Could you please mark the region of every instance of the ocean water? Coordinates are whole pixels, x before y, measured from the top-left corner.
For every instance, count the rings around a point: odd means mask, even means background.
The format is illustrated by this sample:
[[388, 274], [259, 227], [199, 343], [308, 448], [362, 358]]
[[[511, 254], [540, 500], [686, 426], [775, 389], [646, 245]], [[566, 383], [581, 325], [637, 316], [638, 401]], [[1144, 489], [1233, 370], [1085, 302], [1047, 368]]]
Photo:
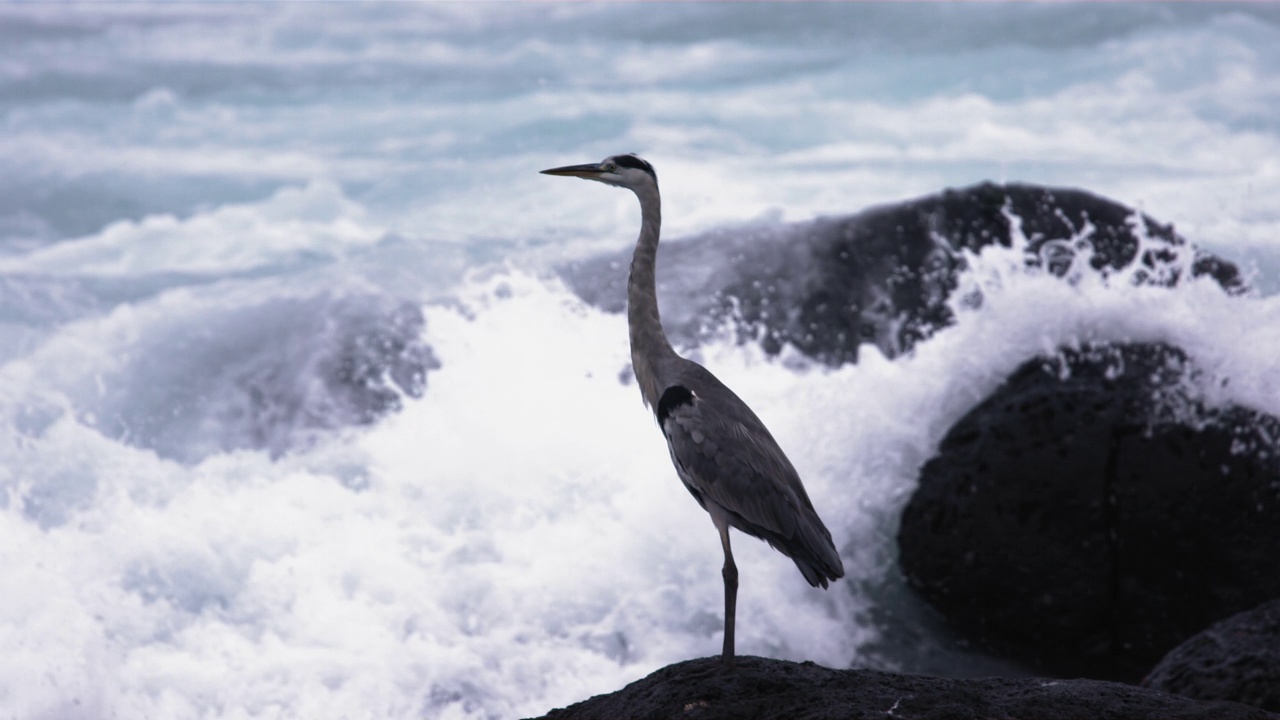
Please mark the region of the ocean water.
[[1280, 6], [1268, 4], [58, 4], [0, 4], [0, 686], [0, 718], [499, 718], [531, 715], [618, 687], [668, 663], [720, 650], [721, 555], [712, 525], [681, 486], [629, 374], [625, 318], [587, 305], [565, 286], [557, 267], [632, 244], [640, 217], [631, 194], [537, 174], [539, 169], [635, 150], [654, 162], [663, 185], [665, 236], [839, 214], [990, 179], [1086, 188], [1141, 209], [1246, 269], [1254, 291], [1230, 297], [1208, 281], [1156, 289], [1079, 269], [1070, 283], [1024, 266], [1019, 242], [972, 257], [960, 293], [981, 290], [981, 308], [956, 304], [957, 322], [894, 360], [867, 346], [856, 366], [823, 367], [788, 349], [776, 358], [726, 332], [690, 350], [750, 402], [788, 452], [840, 548], [849, 576], [826, 592], [808, 587], [790, 561], [750, 538], [738, 538], [740, 653], [951, 674], [1019, 671], [962, 649], [904, 592], [894, 566], [896, 518], [923, 464], [949, 426], [1031, 355], [1094, 340], [1175, 342], [1205, 371], [1204, 398], [1280, 413]]

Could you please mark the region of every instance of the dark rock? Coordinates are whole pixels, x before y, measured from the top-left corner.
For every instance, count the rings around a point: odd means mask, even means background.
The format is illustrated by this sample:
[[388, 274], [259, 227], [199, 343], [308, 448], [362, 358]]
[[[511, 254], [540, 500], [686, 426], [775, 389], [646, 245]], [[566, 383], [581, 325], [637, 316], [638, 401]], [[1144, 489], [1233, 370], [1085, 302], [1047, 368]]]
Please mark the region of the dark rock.
[[[1117, 269], [1138, 262], [1135, 280], [1173, 285], [1186, 273], [1211, 276], [1232, 292], [1244, 287], [1235, 265], [1192, 248], [1173, 229], [1116, 202], [1080, 190], [986, 183], [844, 216], [790, 224], [765, 224], [717, 230], [695, 238], [665, 242], [659, 247], [659, 297], [667, 330], [679, 342], [690, 346], [728, 321], [736, 322], [739, 339], [759, 339], [766, 350], [776, 354], [788, 342], [810, 356], [831, 364], [856, 361], [859, 345], [872, 342], [887, 356], [894, 357], [953, 320], [948, 301], [964, 263], [964, 253], [992, 244], [1010, 245], [1015, 235], [1026, 238], [1027, 266], [1045, 266], [1061, 276], [1078, 253], [1088, 252], [1093, 269]], [[611, 311], [622, 312], [631, 249], [581, 262], [563, 270], [570, 286], [586, 301]]]
[[1213, 622], [1280, 595], [1280, 522], [1280, 468], [1275, 443], [1280, 436], [1280, 420], [1238, 407], [1211, 410], [1197, 399], [1198, 374], [1181, 351], [1162, 345], [1095, 346], [1025, 363], [994, 394], [959, 421], [921, 472], [919, 488], [903, 511], [899, 534], [900, 564], [909, 581], [960, 634], [979, 645], [1052, 674], [1138, 680], [1170, 648]]
[[777, 718], [789, 720], [924, 719], [1046, 720], [1216, 718], [1220, 720], [1277, 717], [1260, 709], [1235, 703], [1199, 701], [1127, 685], [1094, 680], [1049, 680], [1034, 678], [949, 679], [865, 670], [835, 670], [808, 663], [797, 663], [753, 657], [739, 657], [736, 672], [722, 672], [718, 657], [686, 661], [662, 669], [614, 693], [598, 696], [546, 715], [546, 720], [593, 720], [620, 718], [639, 720], [678, 718], [693, 720]]
[[1142, 683], [1146, 687], [1205, 700], [1227, 700], [1249, 704], [1274, 712], [1280, 712], [1280, 600], [1274, 600], [1254, 609], [1237, 614], [1212, 626], [1179, 645], [1163, 658]]

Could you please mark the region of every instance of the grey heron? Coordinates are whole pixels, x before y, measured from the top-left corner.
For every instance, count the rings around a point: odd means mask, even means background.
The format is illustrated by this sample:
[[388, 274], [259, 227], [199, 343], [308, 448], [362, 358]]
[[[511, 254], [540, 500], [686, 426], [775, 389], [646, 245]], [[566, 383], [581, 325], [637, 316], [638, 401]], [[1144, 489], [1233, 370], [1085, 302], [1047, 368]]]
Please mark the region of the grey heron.
[[824, 587], [844, 575], [843, 565], [829, 532], [817, 514], [794, 467], [760, 419], [733, 391], [700, 365], [676, 354], [661, 326], [656, 291], [655, 267], [661, 220], [661, 203], [656, 174], [649, 163], [633, 154], [621, 154], [596, 163], [545, 169], [543, 174], [577, 177], [629, 189], [635, 193], [641, 206], [641, 228], [631, 264], [628, 285], [628, 320], [633, 370], [645, 405], [651, 408], [666, 439], [677, 474], [699, 505], [708, 512], [719, 535], [724, 555], [725, 618], [722, 659], [724, 667], [733, 667], [736, 596], [739, 576], [731, 551], [729, 532], [731, 527], [764, 541], [793, 560], [809, 584]]

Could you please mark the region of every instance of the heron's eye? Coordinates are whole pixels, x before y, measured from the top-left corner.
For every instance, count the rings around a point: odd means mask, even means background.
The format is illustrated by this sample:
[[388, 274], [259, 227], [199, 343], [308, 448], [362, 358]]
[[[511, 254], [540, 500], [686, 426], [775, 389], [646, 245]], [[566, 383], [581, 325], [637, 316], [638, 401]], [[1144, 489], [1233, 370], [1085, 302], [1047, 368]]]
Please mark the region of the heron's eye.
[[617, 165], [611, 162], [606, 164], [605, 169], [608, 172], [617, 172]]

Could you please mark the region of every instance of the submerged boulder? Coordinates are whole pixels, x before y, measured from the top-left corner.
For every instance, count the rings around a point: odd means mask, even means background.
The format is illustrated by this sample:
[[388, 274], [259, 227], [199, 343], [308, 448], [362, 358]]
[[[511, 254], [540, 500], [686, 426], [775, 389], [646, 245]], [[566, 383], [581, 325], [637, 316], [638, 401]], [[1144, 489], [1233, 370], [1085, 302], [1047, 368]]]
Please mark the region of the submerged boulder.
[[924, 719], [967, 718], [1034, 720], [1210, 718], [1221, 720], [1278, 717], [1258, 708], [1227, 702], [1205, 702], [1126, 685], [1096, 680], [1048, 680], [1036, 678], [996, 678], [952, 679], [897, 674], [870, 670], [836, 670], [809, 663], [798, 663], [754, 657], [739, 657], [735, 672], [723, 672], [718, 657], [682, 662], [660, 670], [613, 693], [592, 698], [546, 714], [545, 720], [596, 720], [602, 718], [708, 720], [754, 718], [786, 718], [790, 720]]
[[[1024, 243], [1027, 266], [1041, 266], [1057, 274], [1065, 273], [1078, 253], [1088, 254], [1088, 264], [1098, 270], [1135, 266], [1134, 281], [1173, 284], [1190, 275], [1210, 275], [1230, 291], [1244, 287], [1233, 264], [1190, 247], [1172, 228], [1117, 202], [1080, 190], [990, 182], [842, 216], [788, 224], [762, 224], [717, 230], [692, 238], [664, 242], [659, 249], [659, 298], [668, 332], [676, 341], [690, 346], [727, 323], [734, 323], [740, 339], [757, 339], [773, 354], [789, 343], [809, 356], [834, 365], [856, 361], [859, 345], [873, 343], [888, 357], [897, 356], [953, 320], [948, 303], [967, 253], [994, 244]], [[578, 262], [561, 270], [570, 285], [584, 300], [610, 311], [623, 312], [631, 248]]]
[[899, 533], [900, 565], [909, 582], [969, 641], [1055, 675], [1137, 680], [1169, 649], [1214, 622], [1280, 595], [1280, 574], [1275, 571], [1280, 546], [1280, 468], [1274, 439], [1280, 438], [1280, 420], [1242, 407], [1210, 408], [1197, 399], [1198, 372], [1181, 351], [1163, 344], [1086, 347], [1027, 362], [987, 399], [952, 427], [934, 456], [921, 470], [919, 487], [903, 511]]
[[309, 444], [322, 433], [339, 428], [371, 424], [400, 409], [405, 397], [419, 397], [424, 392], [428, 373], [441, 366], [432, 349], [421, 337], [426, 322], [419, 304], [374, 294], [322, 293], [306, 297], [278, 297], [237, 306], [213, 302], [155, 323], [150, 332], [128, 348], [127, 361], [114, 373], [104, 373], [105, 391], [93, 397], [92, 411], [104, 433], [171, 459], [194, 463], [212, 454], [243, 449], [268, 450], [274, 457]]
[[1249, 704], [1274, 712], [1280, 712], [1280, 598], [1219, 622], [1182, 643], [1164, 657], [1142, 682], [1145, 687], [1205, 700], [1227, 700]]

